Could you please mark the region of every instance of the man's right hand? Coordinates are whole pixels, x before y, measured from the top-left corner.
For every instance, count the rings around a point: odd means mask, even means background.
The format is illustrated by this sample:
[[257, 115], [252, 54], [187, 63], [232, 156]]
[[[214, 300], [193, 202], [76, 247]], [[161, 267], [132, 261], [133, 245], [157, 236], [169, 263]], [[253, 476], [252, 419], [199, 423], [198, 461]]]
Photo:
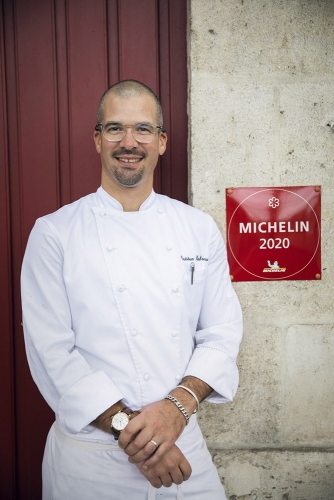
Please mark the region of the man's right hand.
[[138, 468], [153, 487], [160, 488], [161, 486], [170, 487], [173, 483], [178, 485], [187, 480], [191, 476], [192, 470], [188, 461], [178, 447], [174, 444], [163, 456], [159, 462], [154, 466], [147, 470], [142, 469], [143, 462], [136, 464]]

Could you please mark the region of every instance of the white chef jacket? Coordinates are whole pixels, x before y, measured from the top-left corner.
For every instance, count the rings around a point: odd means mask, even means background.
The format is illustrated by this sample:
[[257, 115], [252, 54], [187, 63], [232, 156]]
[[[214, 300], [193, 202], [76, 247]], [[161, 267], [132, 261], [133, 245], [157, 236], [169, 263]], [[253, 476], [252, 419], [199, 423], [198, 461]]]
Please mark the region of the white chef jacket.
[[217, 226], [209, 215], [180, 202], [152, 192], [137, 212], [124, 212], [121, 205], [100, 187], [96, 192], [37, 220], [29, 238], [22, 269], [22, 289], [23, 321], [27, 355], [32, 375], [42, 394], [55, 413], [58, 425], [65, 434], [96, 442], [109, 442], [113, 437], [88, 424], [120, 399], [135, 410], [163, 398], [188, 374], [204, 381], [214, 389], [207, 401], [218, 403], [233, 400], [238, 384], [237, 355], [242, 333], [242, 317], [239, 303], [230, 281], [225, 247]]

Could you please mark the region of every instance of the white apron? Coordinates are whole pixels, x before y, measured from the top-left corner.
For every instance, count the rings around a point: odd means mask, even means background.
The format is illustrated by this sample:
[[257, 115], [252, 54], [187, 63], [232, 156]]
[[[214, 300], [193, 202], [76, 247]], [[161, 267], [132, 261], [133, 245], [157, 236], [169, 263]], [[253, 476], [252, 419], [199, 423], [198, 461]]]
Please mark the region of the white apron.
[[136, 467], [127, 461], [127, 456], [118, 446], [116, 442], [112, 444], [96, 443], [69, 438], [58, 429], [56, 422], [51, 428], [47, 441], [43, 463], [43, 500], [117, 500], [121, 499], [140, 500], [227, 500], [216, 470], [201, 434], [195, 418], [193, 417], [182, 438], [178, 440], [177, 444], [188, 459], [192, 467], [192, 477], [180, 485], [173, 485], [169, 488], [162, 487], [158, 489], [153, 488]]

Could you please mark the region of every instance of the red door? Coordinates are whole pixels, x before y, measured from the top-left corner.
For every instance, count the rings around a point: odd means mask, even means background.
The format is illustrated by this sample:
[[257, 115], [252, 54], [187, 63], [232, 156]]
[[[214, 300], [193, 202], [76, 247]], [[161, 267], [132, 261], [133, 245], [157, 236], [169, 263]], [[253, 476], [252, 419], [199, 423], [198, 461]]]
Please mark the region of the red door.
[[46, 435], [53, 420], [53, 415], [32, 381], [26, 360], [22, 333], [19, 282], [20, 269], [27, 238], [36, 218], [95, 190], [100, 182], [100, 164], [92, 140], [97, 103], [102, 93], [109, 85], [126, 78], [138, 79], [150, 86], [160, 96], [165, 114], [165, 126], [169, 134], [168, 150], [162, 158], [155, 177], [155, 190], [187, 202], [187, 119], [186, 0], [0, 0], [0, 223], [1, 238], [0, 257], [1, 298], [0, 371], [2, 386], [2, 402], [0, 406], [0, 498], [5, 499], [41, 499], [40, 467]]

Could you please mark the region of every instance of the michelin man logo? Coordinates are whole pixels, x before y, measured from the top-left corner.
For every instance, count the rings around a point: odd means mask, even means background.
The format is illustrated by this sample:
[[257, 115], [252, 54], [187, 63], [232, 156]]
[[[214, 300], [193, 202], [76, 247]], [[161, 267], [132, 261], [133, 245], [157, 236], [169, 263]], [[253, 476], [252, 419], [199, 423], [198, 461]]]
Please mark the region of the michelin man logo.
[[268, 267], [272, 269], [278, 269], [281, 267], [278, 265], [278, 261], [275, 261], [272, 265], [268, 259], [267, 264], [268, 262]]
[[285, 272], [286, 270], [286, 268], [283, 268], [279, 266], [278, 261], [274, 261], [273, 265], [268, 259], [267, 261], [268, 267], [265, 267], [263, 270], [263, 272]]

